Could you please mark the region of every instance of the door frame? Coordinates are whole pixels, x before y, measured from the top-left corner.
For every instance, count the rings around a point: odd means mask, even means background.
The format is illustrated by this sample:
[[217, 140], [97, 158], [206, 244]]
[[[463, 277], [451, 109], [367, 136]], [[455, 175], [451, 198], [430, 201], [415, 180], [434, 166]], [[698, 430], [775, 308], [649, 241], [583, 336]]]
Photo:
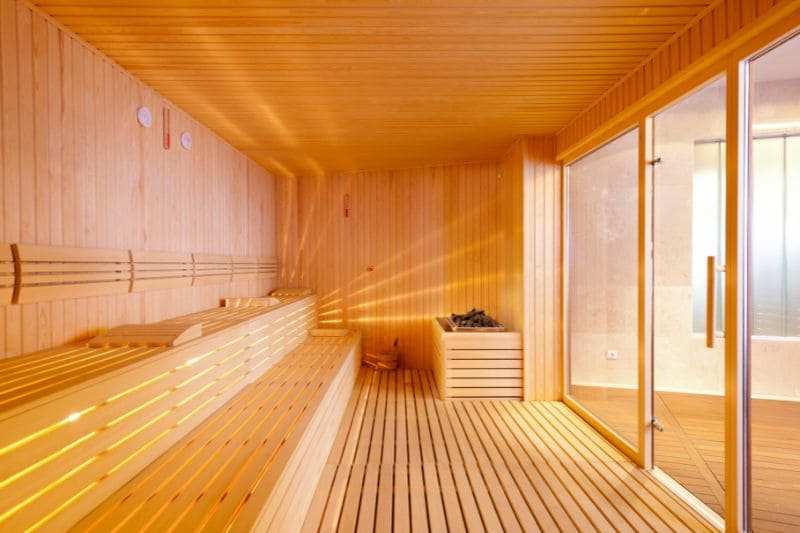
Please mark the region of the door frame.
[[630, 127], [572, 160], [562, 165], [562, 256], [562, 345], [563, 349], [562, 358], [563, 369], [562, 376], [562, 401], [640, 467], [645, 467], [646, 453], [644, 445], [648, 440], [644, 438], [645, 420], [652, 421], [652, 399], [648, 411], [646, 399], [649, 395], [643, 391], [642, 384], [651, 373], [649, 365], [646, 372], [643, 363], [646, 359], [641, 334], [645, 326], [642, 307], [647, 301], [642, 289], [642, 281], [647, 272], [644, 270], [642, 241], [643, 237], [643, 220], [640, 214], [637, 240], [638, 246], [638, 306], [637, 330], [638, 334], [637, 417], [637, 447], [635, 448], [624, 438], [590, 411], [581, 405], [579, 401], [570, 395], [570, 370], [569, 306], [569, 265], [570, 257], [569, 234], [569, 217], [570, 165], [597, 150], [619, 138], [630, 133], [638, 126], [638, 159], [637, 166], [639, 179], [638, 190], [639, 209], [641, 210], [642, 194], [642, 168], [643, 164], [642, 141], [643, 132], [640, 124], [632, 124]]

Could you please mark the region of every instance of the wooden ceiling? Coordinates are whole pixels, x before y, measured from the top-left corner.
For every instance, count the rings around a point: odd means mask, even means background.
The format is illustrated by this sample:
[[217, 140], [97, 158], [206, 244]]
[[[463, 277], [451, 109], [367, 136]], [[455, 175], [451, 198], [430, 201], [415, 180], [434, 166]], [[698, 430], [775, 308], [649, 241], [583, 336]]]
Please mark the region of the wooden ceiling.
[[398, 168], [436, 163], [473, 161], [499, 157], [517, 135], [554, 133], [703, 10], [712, 0], [467, 0], [349, 1], [177, 0], [37, 0], [35, 4], [267, 168], [279, 175], [307, 175], [349, 170]]

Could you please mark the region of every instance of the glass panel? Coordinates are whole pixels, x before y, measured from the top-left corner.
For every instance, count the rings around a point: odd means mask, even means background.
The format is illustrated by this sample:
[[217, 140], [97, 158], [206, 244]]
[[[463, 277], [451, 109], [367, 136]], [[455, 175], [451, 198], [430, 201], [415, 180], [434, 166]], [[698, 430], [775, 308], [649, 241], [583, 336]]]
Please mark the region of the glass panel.
[[568, 332], [570, 367], [569, 392], [572, 397], [635, 447], [638, 440], [637, 390], [638, 376], [638, 296], [638, 129], [627, 133], [568, 167], [568, 219], [569, 273]]
[[[787, 297], [786, 336], [793, 337], [800, 337], [800, 134], [786, 139], [786, 195], [785, 206], [786, 247]], [[796, 353], [800, 358], [800, 349]]]
[[[663, 161], [654, 171], [653, 227], [654, 251], [653, 323], [654, 327], [654, 414], [664, 428], [663, 432], [654, 432], [654, 463], [717, 513], [722, 515], [724, 507], [724, 339], [717, 337], [715, 349], [707, 349], [705, 344], [707, 269], [707, 256], [716, 256], [720, 265], [724, 263], [724, 224], [725, 84], [724, 78], [688, 96], [654, 118], [654, 155]], [[718, 287], [716, 301], [712, 303], [721, 316], [723, 276], [715, 273]], [[721, 329], [723, 317], [718, 316], [716, 329]]]
[[783, 336], [785, 332], [785, 311], [784, 298], [786, 294], [784, 267], [784, 219], [785, 177], [784, 138], [774, 138], [760, 139], [753, 143], [752, 157], [754, 174], [752, 201], [752, 246], [751, 277], [753, 300], [753, 335]]
[[752, 302], [750, 320], [752, 331], [749, 359], [751, 388], [750, 410], [751, 472], [751, 524], [754, 531], [800, 531], [800, 372], [800, 96], [800, 37], [795, 37], [751, 63], [752, 101], [752, 171], [750, 177], [751, 213], [750, 293]]
[[[725, 143], [721, 141], [697, 142], [694, 148], [694, 168], [692, 198], [703, 198], [703, 202], [692, 202], [692, 286], [693, 308], [693, 332], [701, 334], [705, 333], [707, 315], [706, 308], [707, 256], [724, 257], [724, 240], [721, 233], [724, 227], [724, 213], [723, 204], [725, 180]], [[717, 273], [716, 326], [717, 331], [722, 331], [722, 313], [724, 287], [722, 273]]]

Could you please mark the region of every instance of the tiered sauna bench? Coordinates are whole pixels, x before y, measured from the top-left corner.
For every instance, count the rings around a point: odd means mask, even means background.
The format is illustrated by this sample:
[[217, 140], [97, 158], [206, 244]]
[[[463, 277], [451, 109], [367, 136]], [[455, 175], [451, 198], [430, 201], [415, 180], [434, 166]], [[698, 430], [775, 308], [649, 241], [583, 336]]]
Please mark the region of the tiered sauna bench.
[[82, 531], [111, 531], [120, 528], [131, 531], [298, 531], [302, 525], [360, 368], [359, 334], [351, 333], [345, 336], [329, 337], [310, 337], [272, 367], [262, 377], [239, 393], [78, 523], [76, 529]]
[[[166, 531], [175, 526], [183, 529], [291, 530], [299, 527], [337, 430], [360, 365], [360, 335], [353, 333], [335, 337], [310, 336], [318, 318], [316, 296], [280, 300], [276, 305], [218, 308], [146, 326], [150, 336], [121, 347], [116, 345], [135, 334], [135, 326], [105, 337], [109, 345], [70, 345], [0, 362], [0, 530], [67, 529], [76, 525], [82, 530], [112, 529]], [[181, 345], [154, 346], [169, 332], [193, 331]]]
[[522, 399], [522, 342], [520, 332], [452, 332], [445, 318], [436, 318], [432, 320], [434, 345], [434, 355], [433, 368], [440, 399]]

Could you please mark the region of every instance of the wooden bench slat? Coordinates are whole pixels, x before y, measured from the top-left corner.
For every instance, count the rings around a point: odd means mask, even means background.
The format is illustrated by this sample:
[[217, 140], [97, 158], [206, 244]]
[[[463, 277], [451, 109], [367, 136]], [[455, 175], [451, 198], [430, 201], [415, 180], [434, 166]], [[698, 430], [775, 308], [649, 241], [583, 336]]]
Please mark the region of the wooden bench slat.
[[131, 265], [129, 262], [72, 262], [68, 263], [64, 262], [33, 262], [27, 261], [20, 264], [20, 271], [23, 276], [45, 276], [51, 274], [97, 274], [109, 272], [114, 273], [124, 273], [130, 277]]
[[[164, 531], [183, 522], [199, 524], [198, 516], [193, 520], [186, 514], [193, 513], [197, 515], [206, 506], [214, 506], [221, 495], [228, 487], [227, 481], [229, 474], [237, 471], [241, 462], [248, 458], [247, 450], [258, 446], [260, 441], [258, 431], [263, 424], [270, 428], [274, 417], [280, 414], [255, 412], [258, 416], [254, 417], [254, 427], [245, 425], [244, 431], [227, 433], [224, 447], [206, 447], [207, 458], [199, 465], [189, 465], [177, 473], [182, 482], [175, 493], [163, 491], [150, 500], [139, 512], [139, 523], [143, 523], [146, 529]], [[268, 383], [269, 392], [266, 405], [270, 402], [279, 403], [284, 395], [293, 393], [292, 386], [287, 386], [286, 375], [282, 381]], [[288, 376], [289, 383], [302, 378], [303, 368], [295, 368]], [[199, 432], [195, 431], [187, 438], [196, 439]], [[234, 494], [225, 494], [226, 498], [234, 498]]]
[[[326, 447], [328, 442], [334, 442], [338, 433], [339, 422], [343, 417], [348, 404], [350, 394], [358, 377], [351, 371], [338, 376], [338, 381], [331, 383], [328, 394], [334, 395], [332, 401], [325, 400], [328, 409], [318, 409], [310, 430], [303, 432], [303, 442], [297, 444], [298, 450], [306, 450], [304, 455], [296, 454], [293, 460], [299, 465], [290, 481], [295, 488], [293, 491], [283, 491], [281, 486], [276, 486], [275, 494], [286, 493], [287, 497], [278, 504], [270, 523], [263, 519], [269, 515], [268, 507], [264, 507], [260, 516], [253, 529], [300, 531], [303, 516], [293, 510], [298, 509], [310, 509], [315, 487], [325, 470], [327, 457], [318, 451]], [[357, 372], [360, 349], [356, 348], [353, 353], [355, 361], [353, 365]], [[292, 492], [295, 496], [291, 497]]]
[[[112, 465], [125, 457], [124, 452], [110, 454], [104, 451], [117, 446], [129, 435], [143, 428], [159, 415], [170, 416], [174, 420], [196, 407], [191, 405], [175, 408], [192, 395], [205, 388], [207, 396], [212, 397], [221, 390], [225, 383], [217, 380], [206, 382], [193, 376], [194, 372], [188, 371], [181, 373], [173, 372], [174, 380], [170, 382], [159, 382], [146, 387], [132, 398], [126, 398], [116, 403], [114, 411], [87, 415], [74, 422], [79, 435], [85, 435], [94, 428], [106, 428], [113, 423], [115, 431], [104, 430], [89, 441], [82, 442], [81, 449], [69, 454], [62, 454], [47, 464], [46, 469], [35, 472], [39, 476], [28, 481], [29, 486], [37, 482], [43, 489], [55, 479], [84, 463], [87, 458], [103, 455], [103, 460]], [[70, 429], [70, 424], [58, 432], [50, 433], [50, 439], [41, 439], [20, 451], [27, 458], [34, 454], [42, 461], [63, 451], [64, 442], [73, 443], [63, 433]], [[242, 346], [236, 343], [220, 353], [218, 361], [239, 351]], [[22, 497], [0, 490], [0, 507], [9, 507], [6, 498]], [[222, 369], [235, 369], [237, 361], [233, 360], [221, 366]], [[91, 470], [86, 476], [92, 477]]]
[[74, 285], [96, 283], [112, 281], [120, 281], [125, 283], [129, 283], [131, 273], [123, 271], [113, 270], [107, 271], [89, 272], [85, 271], [73, 273], [37, 273], [23, 272], [22, 277], [22, 289], [33, 286], [46, 285]]
[[[309, 400], [301, 410], [297, 410], [289, 432], [269, 465], [260, 471], [256, 483], [250, 486], [247, 499], [240, 506], [242, 512], [228, 523], [235, 529], [246, 527], [252, 530], [299, 530], [305, 513], [299, 516], [295, 510], [290, 516], [278, 514], [279, 509], [289, 510], [280, 503], [291, 494], [297, 494], [304, 503], [298, 509], [308, 509], [317, 478], [327, 458], [327, 453], [332, 445], [341, 419], [341, 414], [347, 403], [349, 394], [341, 394], [342, 391], [351, 391], [359, 368], [360, 347], [351, 340], [343, 359], [340, 352], [348, 341], [330, 341], [331, 355], [310, 386]], [[302, 456], [306, 454], [309, 449], [316, 459], [312, 462], [301, 463]], [[298, 476], [296, 470], [301, 467], [312, 474]], [[328, 433], [324, 439], [319, 432]], [[309, 341], [309, 346], [318, 343]], [[331, 416], [330, 409], [337, 414]]]
[[269, 297], [241, 298], [226, 298], [222, 304], [226, 307], [268, 307], [280, 304], [279, 298]]
[[[222, 524], [228, 523], [242, 504], [262, 470], [269, 467], [272, 459], [290, 433], [292, 426], [296, 425], [298, 406], [307, 404], [314, 393], [313, 383], [318, 370], [312, 366], [300, 367], [300, 374], [296, 380], [283, 384], [280, 395], [276, 400], [276, 405], [268, 417], [260, 423], [258, 431], [254, 431], [246, 446], [242, 447], [241, 452], [231, 456], [212, 484], [202, 487], [202, 501], [195, 496], [190, 498], [191, 505], [181, 506], [176, 499], [176, 507], [184, 513], [178, 521], [168, 516], [160, 523], [153, 524], [158, 531], [174, 524], [184, 529], [196, 529], [200, 527], [207, 527], [211, 530], [223, 530]], [[318, 357], [325, 363], [328, 354]]]
[[35, 373], [29, 372], [24, 376], [6, 384], [0, 391], [0, 410], [7, 410], [18, 405], [24, 405], [32, 400], [46, 395], [74, 384], [78, 384], [91, 378], [128, 365], [153, 354], [153, 350], [143, 350], [144, 346], [134, 349], [125, 349], [121, 347], [116, 348], [93, 349], [89, 352], [82, 352], [76, 357], [71, 360], [67, 360], [60, 364]]
[[24, 376], [33, 370], [43, 368], [47, 369], [51, 365], [55, 363], [59, 365], [73, 357], [78, 357], [85, 347], [78, 345], [65, 347], [61, 346], [52, 348], [35, 353], [16, 357], [6, 361], [2, 365], [2, 376], [0, 376], [0, 387], [17, 376]]
[[[203, 425], [192, 433], [193, 438], [184, 440], [172, 448], [154, 464], [123, 487], [117, 495], [104, 501], [82, 521], [81, 528], [87, 531], [98, 530], [102, 531], [119, 526], [124, 526], [129, 522], [140, 523], [148, 519], [148, 515], [141, 516], [137, 515], [145, 504], [154, 507], [158, 504], [158, 500], [176, 494], [187, 481], [181, 474], [195, 464], [194, 473], [201, 473], [207, 470], [204, 465], [211, 460], [205, 452], [212, 446], [222, 447], [226, 440], [225, 431], [236, 426], [239, 416], [254, 409], [253, 400], [271, 389], [253, 387], [238, 395], [223, 407], [211, 415]], [[275, 365], [274, 378], [263, 377], [255, 383], [262, 385], [272, 379], [277, 379], [293, 369], [289, 367]]]
[[151, 276], [156, 275], [159, 273], [177, 273], [181, 274], [189, 272], [190, 276], [193, 271], [193, 264], [190, 262], [188, 263], [134, 263], [134, 273], [138, 276]]
[[[96, 409], [84, 415], [73, 423], [64, 425], [48, 433], [49, 439], [38, 439], [26, 446], [24, 450], [25, 457], [44, 458], [58, 451], [66, 443], [85, 434], [94, 428], [101, 427], [127, 413], [133, 412], [137, 407], [148, 403], [154, 397], [164, 395], [165, 391], [170, 391], [176, 402], [184, 400], [191, 389], [186, 387], [186, 383], [197, 382], [197, 378], [207, 374], [210, 368], [223, 375], [238, 369], [240, 374], [245, 376], [260, 367], [265, 368], [264, 363], [274, 364], [271, 355], [278, 359], [285, 351], [276, 350], [274, 354], [262, 356], [268, 347], [262, 347], [253, 351], [243, 360], [240, 356], [244, 348], [254, 345], [258, 340], [265, 337], [280, 343], [286, 341], [285, 337], [268, 332], [262, 332], [259, 336], [241, 337], [236, 341], [207, 354], [193, 366], [182, 364], [194, 351], [179, 350], [173, 359], [162, 364], [155, 363], [153, 368], [142, 368], [128, 374], [130, 381], [127, 395], [114, 399], [114, 409]], [[160, 372], [161, 379], [152, 379], [153, 375], [164, 369], [169, 369], [177, 365], [178, 369], [170, 372]], [[164, 354], [165, 349], [149, 349], [150, 353]], [[15, 468], [14, 461], [0, 463], [5, 467]], [[93, 353], [103, 353], [103, 350], [85, 348]], [[134, 353], [141, 353], [143, 349], [128, 349]], [[73, 412], [78, 412], [80, 407], [75, 406]], [[137, 424], [136, 419], [127, 423]], [[204, 363], [205, 371], [201, 372]], [[144, 386], [136, 384], [144, 382]]]
[[281, 360], [259, 379], [230, 400], [204, 422], [77, 524], [81, 530], [100, 531], [112, 527], [160, 530], [172, 528], [197, 530], [250, 529], [290, 530], [299, 529], [313, 494], [313, 490], [338, 430], [338, 422], [347, 405], [358, 371], [360, 352], [360, 336], [353, 334], [346, 337], [309, 338]]
[[[171, 348], [132, 348], [124, 349], [63, 347], [68, 361], [60, 363], [57, 351], [43, 351], [40, 357], [26, 357], [23, 362], [0, 362], [0, 377], [5, 367], [15, 373], [0, 397], [8, 404], [0, 409], [0, 473], [0, 523], [2, 527], [21, 529], [41, 525], [56, 529], [69, 527], [248, 385], [307, 336], [306, 332], [316, 324], [316, 297], [309, 297], [243, 313], [235, 309], [220, 308], [171, 322], [162, 329], [173, 329], [182, 322], [205, 319], [218, 328], [182, 346]], [[145, 331], [158, 330], [155, 325], [147, 325]], [[60, 367], [59, 373], [46, 373]]]
[[[84, 478], [87, 480], [99, 475], [113, 464], [124, 465], [124, 470], [120, 471], [121, 475], [131, 476], [135, 474], [156, 456], [167, 450], [170, 444], [170, 438], [159, 438], [158, 428], [154, 427], [145, 429], [144, 437], [153, 437], [157, 439], [148, 441], [149, 460], [141, 461], [136, 464], [124, 464], [126, 457], [130, 456], [132, 451], [136, 449], [133, 445], [123, 445], [113, 457], [103, 456], [105, 464], [98, 465], [92, 472], [88, 472]], [[207, 403], [204, 410], [199, 412], [190, 404], [186, 405], [179, 411], [169, 413], [161, 422], [168, 424], [176, 420], [180, 420], [181, 412], [187, 412], [191, 414], [194, 421], [186, 425], [188, 430], [194, 424], [203, 420], [208, 412], [212, 412], [220, 407], [230, 396], [236, 390], [229, 387], [216, 392], [212, 389], [204, 392], [203, 396], [211, 396], [206, 401], [212, 403]], [[107, 496], [112, 492], [113, 486], [107, 485], [104, 491], [100, 488], [96, 489], [98, 495]], [[202, 382], [197, 382], [186, 392], [196, 392], [202, 390]], [[67, 515], [59, 516], [59, 520], [71, 522], [78, 517], [74, 515]], [[239, 370], [239, 375], [245, 375], [252, 372], [246, 369]], [[179, 438], [186, 431], [180, 432], [174, 431]], [[238, 380], [245, 384], [248, 381]], [[60, 523], [54, 521], [53, 525]], [[225, 370], [224, 366], [219, 370]]]

